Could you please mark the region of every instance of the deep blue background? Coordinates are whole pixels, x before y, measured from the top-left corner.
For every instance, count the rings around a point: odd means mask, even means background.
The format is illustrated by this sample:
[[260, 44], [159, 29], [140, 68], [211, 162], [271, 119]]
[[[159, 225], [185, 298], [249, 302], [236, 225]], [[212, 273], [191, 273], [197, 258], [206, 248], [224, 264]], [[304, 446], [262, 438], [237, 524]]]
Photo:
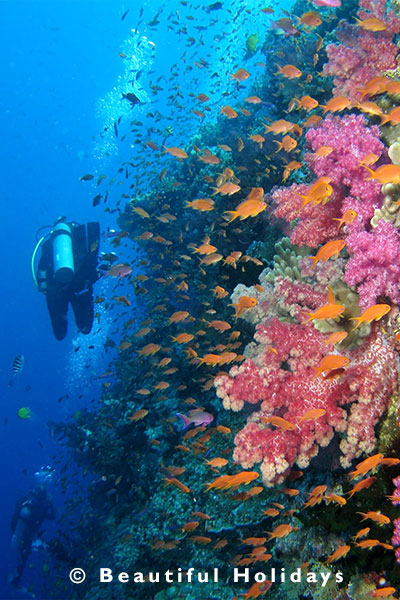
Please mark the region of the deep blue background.
[[[103, 231], [109, 226], [116, 227], [115, 216], [106, 215], [101, 207], [92, 208], [92, 198], [97, 192], [94, 182], [80, 182], [79, 177], [86, 173], [106, 173], [111, 179], [122, 161], [129, 160], [131, 149], [127, 143], [120, 149], [112, 132], [112, 123], [122, 114], [126, 129], [130, 119], [140, 117], [145, 125], [147, 107], [133, 110], [120, 98], [129, 77], [129, 68], [117, 53], [130, 51], [132, 43], [129, 31], [136, 26], [140, 6], [137, 2], [96, 0], [88, 1], [0, 0], [0, 113], [1, 117], [0, 158], [1, 171], [0, 184], [1, 227], [0, 243], [2, 296], [0, 315], [1, 346], [0, 367], [1, 404], [0, 435], [1, 476], [0, 481], [0, 554], [6, 556], [10, 540], [9, 523], [16, 499], [33, 484], [33, 473], [44, 464], [52, 464], [55, 451], [59, 452], [58, 443], [49, 437], [47, 422], [63, 420], [101, 393], [101, 383], [91, 377], [107, 369], [111, 356], [102, 351], [101, 346], [112, 330], [111, 317], [104, 316], [100, 332], [95, 333], [96, 351], [86, 350], [93, 340], [77, 335], [71, 319], [67, 338], [60, 344], [52, 335], [43, 296], [35, 290], [30, 271], [30, 262], [37, 229], [63, 215], [79, 222], [99, 219]], [[146, 43], [129, 64], [144, 71], [152, 68], [156, 73], [139, 79], [142, 98], [154, 109], [169, 111], [167, 99], [171, 65], [187, 50], [187, 65], [203, 56], [215, 64], [209, 70], [226, 70], [226, 83], [209, 80], [206, 70], [182, 71], [181, 90], [185, 96], [190, 92], [214, 94], [210, 104], [218, 115], [218, 106], [227, 103], [218, 94], [226, 89], [236, 90], [229, 74], [239, 67], [251, 68], [262, 55], [244, 64], [246, 36], [258, 32], [261, 40], [269, 19], [257, 10], [251, 16], [244, 12], [233, 24], [232, 17], [239, 6], [260, 9], [266, 2], [247, 0], [226, 5], [233, 10], [208, 16], [201, 8], [184, 8], [180, 2], [168, 3], [156, 31], [144, 26], [140, 33], [156, 43], [156, 51]], [[197, 23], [206, 25], [209, 19], [220, 18], [222, 24], [202, 33], [206, 46], [186, 46], [186, 37], [171, 31], [167, 17], [176, 7], [182, 15], [182, 24], [193, 27], [183, 14], [195, 14]], [[162, 126], [173, 124], [175, 131], [170, 145], [184, 145], [199, 121], [187, 109], [176, 122], [168, 120]], [[18, 353], [25, 356], [25, 370], [15, 378], [13, 387], [8, 387], [13, 359]], [[143, 2], [146, 24], [164, 3], [159, 0]], [[0, 560], [0, 598], [7, 598], [6, 565]], [[167, 90], [154, 98], [147, 86], [160, 75], [164, 77], [160, 84]], [[111, 296], [114, 282], [102, 281], [97, 284], [97, 294]], [[20, 420], [15, 413], [24, 405], [33, 412], [30, 420]], [[54, 483], [51, 490], [59, 514], [62, 509], [62, 499]], [[163, 156], [156, 168], [160, 170], [172, 159]], [[120, 17], [128, 7], [131, 11], [123, 22]], [[109, 241], [103, 239], [102, 250], [109, 250]], [[56, 400], [67, 392], [70, 396], [60, 403]], [[105, 126], [110, 128], [105, 137], [99, 137]], [[124, 256], [132, 265], [135, 256]], [[83, 387], [84, 398], [77, 398]], [[219, 31], [222, 41], [214, 37]], [[82, 350], [73, 352], [78, 344]]]
[[[10, 541], [9, 523], [16, 498], [33, 484], [32, 474], [43, 464], [52, 464], [53, 443], [48, 437], [47, 420], [61, 420], [84, 403], [73, 394], [60, 404], [56, 399], [74, 388], [73, 376], [85, 361], [73, 349], [72, 340], [77, 337], [71, 320], [67, 339], [59, 344], [52, 335], [43, 296], [35, 290], [30, 271], [30, 261], [37, 229], [63, 214], [80, 222], [100, 218], [104, 229], [106, 221], [103, 212], [92, 208], [88, 187], [78, 179], [82, 174], [101, 169], [101, 163], [93, 158], [93, 139], [104, 126], [96, 114], [96, 102], [109, 90], [122, 68], [118, 52], [127, 28], [119, 18], [125, 9], [122, 2], [13, 2], [0, 2], [1, 78], [0, 109], [1, 121], [0, 156], [1, 172], [0, 192], [2, 234], [0, 239], [2, 295], [0, 318], [1, 337], [0, 382], [1, 387], [0, 452], [2, 470], [0, 480], [0, 555], [6, 557]], [[8, 387], [13, 357], [20, 352], [25, 356], [25, 366], [12, 387]], [[28, 406], [34, 414], [29, 421], [22, 421], [15, 415], [20, 406]], [[8, 597], [4, 582], [4, 562], [0, 560], [1, 598]], [[99, 395], [99, 384], [85, 391], [85, 400]], [[101, 373], [102, 362], [100, 357], [96, 366]], [[57, 490], [54, 485], [52, 490], [57, 505]], [[23, 391], [28, 384], [33, 387], [29, 392]]]

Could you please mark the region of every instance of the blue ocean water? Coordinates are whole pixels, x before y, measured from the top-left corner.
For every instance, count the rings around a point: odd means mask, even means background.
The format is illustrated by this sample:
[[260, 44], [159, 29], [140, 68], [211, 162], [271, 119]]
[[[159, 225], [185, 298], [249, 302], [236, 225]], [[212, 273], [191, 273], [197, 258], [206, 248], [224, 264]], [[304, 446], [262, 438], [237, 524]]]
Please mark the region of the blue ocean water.
[[[125, 24], [119, 19], [125, 8], [123, 2], [5, 2], [0, 3], [2, 93], [1, 98], [2, 130], [0, 150], [2, 168], [1, 203], [3, 230], [1, 249], [4, 256], [3, 271], [3, 303], [0, 317], [2, 336], [1, 378], [2, 384], [1, 452], [2, 458], [0, 539], [2, 557], [8, 556], [11, 536], [10, 521], [16, 500], [33, 485], [33, 475], [41, 466], [54, 463], [55, 444], [49, 437], [47, 421], [63, 419], [92, 399], [98, 399], [100, 387], [89, 375], [93, 372], [101, 373], [109, 359], [98, 345], [94, 353], [84, 349], [90, 343], [78, 335], [74, 324], [70, 323], [68, 337], [60, 344], [53, 336], [43, 296], [37, 292], [32, 280], [30, 264], [37, 230], [44, 225], [51, 225], [58, 216], [65, 215], [79, 222], [100, 219], [102, 230], [115, 222], [92, 208], [87, 188], [78, 180], [84, 173], [113, 167], [114, 157], [96, 156], [95, 145], [107, 117], [98, 104], [112, 89], [121, 73], [121, 63], [118, 52], [127, 34]], [[8, 387], [13, 360], [16, 354], [24, 354], [25, 368], [14, 380], [14, 385]], [[0, 598], [9, 598], [10, 591], [6, 583], [8, 565], [2, 560], [0, 578]], [[30, 407], [33, 417], [28, 421], [19, 420], [16, 413], [22, 406]], [[62, 501], [56, 485], [52, 491], [56, 505]], [[79, 355], [73, 348], [81, 344], [86, 344]], [[95, 338], [102, 341], [103, 331]], [[84, 395], [78, 401], [78, 391]]]
[[[33, 474], [43, 465], [54, 465], [54, 458], [60, 451], [58, 443], [49, 436], [48, 422], [62, 420], [100, 396], [102, 387], [93, 376], [106, 370], [112, 354], [101, 349], [111, 327], [104, 319], [101, 330], [87, 338], [77, 333], [71, 314], [67, 338], [59, 344], [53, 337], [43, 296], [36, 291], [31, 274], [31, 257], [36, 241], [36, 231], [44, 225], [51, 225], [61, 214], [79, 222], [99, 219], [102, 231], [115, 226], [115, 215], [108, 215], [99, 208], [92, 208], [93, 186], [78, 179], [86, 173], [114, 175], [121, 162], [129, 158], [129, 148], [120, 146], [114, 135], [113, 122], [122, 116], [122, 130], [132, 117], [146, 121], [144, 108], [131, 110], [120, 94], [129, 89], [130, 69], [143, 71], [136, 87], [145, 103], [152, 101], [149, 83], [160, 77], [167, 88], [170, 69], [185, 48], [185, 37], [171, 30], [164, 18], [159, 28], [144, 25], [161, 10], [172, 12], [186, 9], [179, 2], [166, 4], [158, 0], [138, 4], [115, 0], [67, 1], [4, 0], [0, 3], [1, 77], [0, 112], [2, 116], [2, 133], [0, 142], [2, 235], [1, 240], [3, 301], [0, 313], [2, 402], [0, 447], [2, 470], [0, 481], [0, 553], [7, 557], [10, 541], [10, 522], [15, 503], [34, 483]], [[225, 56], [225, 69], [236, 62], [236, 47], [243, 55], [246, 36], [251, 33], [262, 33], [262, 25], [245, 19], [243, 12], [229, 33], [226, 24], [241, 4], [229, 5], [215, 15], [222, 21], [221, 37], [227, 40], [219, 49]], [[188, 7], [204, 27], [201, 35], [205, 45], [210, 44], [217, 30], [207, 31], [208, 15], [201, 6]], [[196, 118], [181, 112], [179, 121], [164, 120], [163, 126], [172, 124], [178, 135], [196, 126]], [[24, 368], [9, 387], [13, 360], [18, 353], [25, 356]], [[10, 590], [6, 583], [7, 562], [0, 562], [0, 598], [7, 598]], [[157, 109], [167, 117], [170, 110], [166, 94], [157, 95]], [[212, 90], [214, 83], [200, 72], [195, 83], [203, 91]], [[63, 507], [63, 497], [56, 482], [51, 490], [57, 510]], [[32, 415], [29, 420], [18, 419], [17, 409], [28, 406]], [[111, 295], [110, 285], [98, 282], [96, 292]], [[191, 89], [190, 79], [181, 78], [182, 94]], [[133, 54], [129, 66], [118, 53]], [[142, 9], [146, 17], [137, 31], [136, 26]], [[218, 69], [220, 57], [211, 54], [210, 59]], [[249, 1], [240, 8], [251, 8], [255, 1]], [[107, 251], [107, 241], [103, 237], [101, 249]], [[95, 350], [86, 349], [94, 340]], [[135, 49], [140, 37], [143, 45]], [[50, 534], [55, 524], [49, 523]], [[129, 9], [126, 19], [120, 18]]]

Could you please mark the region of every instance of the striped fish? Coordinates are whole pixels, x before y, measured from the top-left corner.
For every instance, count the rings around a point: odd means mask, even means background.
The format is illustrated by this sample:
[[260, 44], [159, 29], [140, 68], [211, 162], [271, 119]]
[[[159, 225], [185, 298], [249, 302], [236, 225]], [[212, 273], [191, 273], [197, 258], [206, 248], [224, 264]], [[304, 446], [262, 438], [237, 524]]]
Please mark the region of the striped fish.
[[17, 375], [22, 372], [24, 365], [24, 356], [22, 355], [18, 355], [14, 358], [12, 366], [12, 376], [9, 381], [9, 386], [13, 386], [13, 378]]
[[24, 356], [22, 355], [17, 355], [14, 359], [12, 367], [13, 374], [14, 376], [20, 373], [22, 370], [24, 366]]

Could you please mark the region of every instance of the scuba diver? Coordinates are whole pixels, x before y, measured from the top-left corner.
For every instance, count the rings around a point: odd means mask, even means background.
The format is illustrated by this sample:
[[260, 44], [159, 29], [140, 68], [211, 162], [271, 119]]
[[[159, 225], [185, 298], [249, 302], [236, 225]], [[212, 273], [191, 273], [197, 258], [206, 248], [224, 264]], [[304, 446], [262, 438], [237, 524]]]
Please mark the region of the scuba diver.
[[[33, 279], [39, 291], [45, 294], [54, 335], [60, 341], [65, 337], [67, 330], [67, 316], [68, 304], [71, 303], [74, 312], [76, 324], [80, 332], [87, 334], [91, 331], [94, 316], [93, 303], [93, 285], [100, 276], [97, 270], [97, 265], [100, 231], [99, 222], [89, 222], [87, 226], [65, 221], [67, 217], [59, 217], [48, 234], [40, 238], [33, 252], [31, 264]], [[35, 274], [35, 256], [41, 246], [41, 255]]]
[[53, 470], [50, 466], [40, 468], [42, 469], [35, 474], [36, 487], [29, 491], [24, 498], [17, 502], [11, 522], [11, 530], [13, 534], [11, 544], [13, 553], [14, 567], [13, 571], [8, 582], [17, 587], [18, 587], [29, 555], [34, 541], [40, 533], [40, 528], [44, 520], [54, 520], [54, 508], [47, 490], [47, 485], [52, 478]]

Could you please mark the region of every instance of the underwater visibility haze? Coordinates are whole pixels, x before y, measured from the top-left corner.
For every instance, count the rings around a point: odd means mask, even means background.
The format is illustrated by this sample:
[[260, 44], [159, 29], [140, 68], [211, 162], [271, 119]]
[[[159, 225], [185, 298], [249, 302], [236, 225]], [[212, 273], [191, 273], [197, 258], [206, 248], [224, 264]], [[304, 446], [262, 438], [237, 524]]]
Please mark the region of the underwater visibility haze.
[[2, 165], [2, 337], [1, 533], [0, 598], [54, 600], [233, 600], [259, 598], [299, 600], [364, 600], [375, 597], [400, 598], [400, 47], [400, 4], [398, 0], [227, 1], [3, 0], [0, 4], [2, 72], [0, 161]]

